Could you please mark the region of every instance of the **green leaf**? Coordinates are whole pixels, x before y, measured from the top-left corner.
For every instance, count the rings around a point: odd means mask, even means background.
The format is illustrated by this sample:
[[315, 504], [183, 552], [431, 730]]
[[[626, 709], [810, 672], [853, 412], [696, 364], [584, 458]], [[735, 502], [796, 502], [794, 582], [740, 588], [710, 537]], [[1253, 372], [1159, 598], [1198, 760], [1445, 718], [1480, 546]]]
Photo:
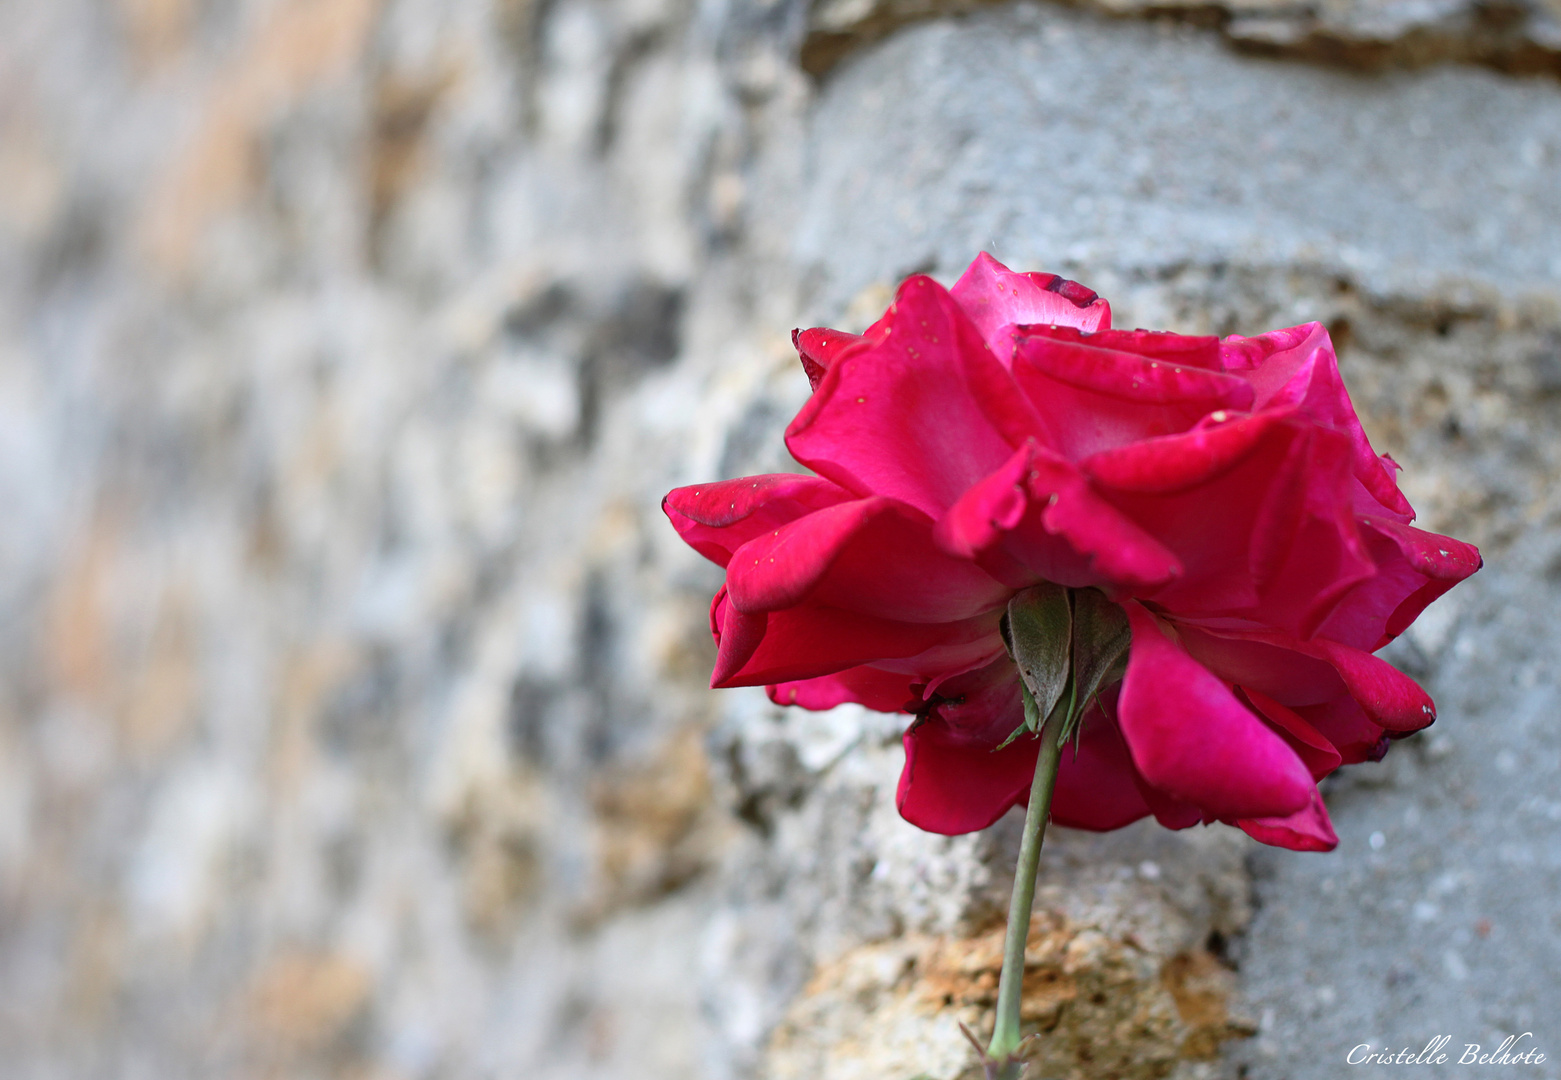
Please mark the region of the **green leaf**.
[[1090, 703], [1103, 687], [1120, 678], [1124, 670], [1131, 640], [1131, 631], [1125, 611], [1097, 589], [1084, 588], [1073, 591], [1072, 669], [1075, 681], [1074, 707], [1070, 710], [1062, 736], [1063, 740], [1076, 733], [1078, 724]]
[[[1049, 583], [1042, 583], [1019, 592], [1011, 599], [1007, 610], [1005, 638], [1025, 686], [1033, 698], [1039, 718], [1049, 717], [1067, 689], [1071, 665], [1073, 616], [1067, 588]], [[1027, 725], [1029, 720], [1029, 706], [1027, 702]], [[1038, 730], [1038, 721], [1030, 730]]]
[[1029, 688], [1022, 679], [1020, 683], [1024, 710], [1024, 722], [1017, 728], [1000, 744], [994, 748], [994, 752], [1004, 749], [1022, 734], [1038, 732], [1044, 719], [1040, 714], [1034, 697]]

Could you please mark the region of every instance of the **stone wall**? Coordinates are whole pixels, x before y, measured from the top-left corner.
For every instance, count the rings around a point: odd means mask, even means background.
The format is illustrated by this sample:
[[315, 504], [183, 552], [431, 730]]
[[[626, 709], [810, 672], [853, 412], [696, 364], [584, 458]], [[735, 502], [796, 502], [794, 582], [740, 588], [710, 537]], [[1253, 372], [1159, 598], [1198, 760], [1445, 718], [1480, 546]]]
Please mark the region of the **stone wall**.
[[1119, 324], [1226, 333], [1324, 319], [1374, 440], [1397, 458], [1424, 523], [1483, 544], [1488, 567], [1425, 617], [1392, 654], [1438, 695], [1439, 724], [1326, 792], [1343, 844], [1327, 857], [1267, 851], [1224, 829], [1055, 836], [1046, 855], [1027, 978], [1046, 1076], [1330, 1078], [1355, 1043], [1487, 1042], [1532, 1029], [1559, 1077], [1561, 802], [1555, 801], [1561, 566], [1561, 13], [1552, 2], [983, 4], [916, 0], [11, 0], [0, 7], [0, 866], [0, 1055], [17, 1077], [690, 1078], [969, 1076], [958, 1026], [988, 1008], [1015, 823], [953, 841], [915, 832], [893, 813], [898, 721], [853, 708], [782, 715], [757, 691], [710, 692], [705, 606], [720, 574], [675, 540], [657, 505], [671, 485], [789, 466], [778, 435], [808, 391], [788, 344], [793, 325], [865, 325], [906, 272], [951, 277], [982, 248], [1018, 267], [1061, 271], [1110, 296]]

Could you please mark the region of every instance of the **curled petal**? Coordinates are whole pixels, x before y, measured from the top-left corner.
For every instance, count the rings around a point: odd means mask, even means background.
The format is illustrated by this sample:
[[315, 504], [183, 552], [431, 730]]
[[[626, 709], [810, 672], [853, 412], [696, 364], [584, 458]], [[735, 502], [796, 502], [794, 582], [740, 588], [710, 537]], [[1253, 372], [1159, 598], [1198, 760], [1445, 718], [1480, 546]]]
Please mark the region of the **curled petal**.
[[1347, 441], [1338, 433], [1322, 429], [1308, 429], [1295, 438], [1273, 478], [1254, 519], [1247, 564], [1258, 597], [1248, 615], [1255, 621], [1289, 630], [1303, 637], [1310, 637], [1352, 588], [1371, 579], [1378, 572], [1350, 510], [1348, 499], [1349, 469]]
[[1252, 541], [1263, 499], [1299, 433], [1274, 416], [1262, 415], [1203, 426], [1181, 435], [1149, 440], [1091, 456], [1080, 465], [1101, 498], [1171, 552], [1183, 570], [1176, 580], [1152, 595], [1165, 609], [1182, 613], [1222, 614], [1252, 611], [1260, 592], [1251, 572]]
[[1069, 326], [1087, 332], [1110, 329], [1110, 309], [1106, 301], [1083, 286], [1051, 274], [1015, 273], [986, 253], [980, 253], [953, 287], [950, 293], [1002, 361], [1007, 364], [1011, 350], [1011, 335], [1013, 327], [1029, 324]]
[[824, 328], [794, 329], [792, 339], [812, 389], [816, 390], [828, 368], [838, 356], [848, 348], [866, 341], [867, 337]]
[[768, 617], [763, 614], [749, 615], [738, 610], [729, 601], [727, 586], [723, 585], [714, 596], [709, 614], [712, 637], [717, 646], [718, 653], [711, 683], [712, 688], [744, 684], [732, 681], [746, 666], [763, 643], [768, 625]]
[[762, 475], [674, 489], [662, 501], [663, 510], [683, 540], [711, 561], [725, 567], [736, 550], [749, 541], [812, 512], [851, 499], [851, 493], [820, 477], [786, 473]]
[[1233, 336], [1221, 344], [1221, 357], [1226, 370], [1239, 373], [1253, 384], [1259, 408], [1298, 407], [1311, 421], [1346, 435], [1352, 447], [1353, 473], [1361, 488], [1362, 508], [1406, 523], [1414, 517], [1412, 508], [1397, 487], [1394, 465], [1375, 454], [1354, 410], [1338, 370], [1337, 356], [1325, 328], [1316, 322], [1251, 338]]
[[748, 542], [735, 554], [729, 566], [727, 583], [732, 604], [747, 612], [774, 611], [810, 602], [909, 622], [953, 622], [1002, 606], [1010, 591], [970, 561], [952, 556], [934, 545], [931, 522], [917, 510], [887, 498], [875, 497], [831, 506], [805, 516]]
[[936, 518], [969, 487], [1003, 463], [1016, 445], [1037, 430], [1038, 421], [1004, 369], [949, 294], [928, 277], [913, 277], [904, 283], [876, 341], [845, 351], [832, 363], [819, 386], [787, 430], [787, 444], [797, 461], [860, 495], [886, 495], [907, 503]]
[[1473, 545], [1381, 518], [1363, 519], [1360, 527], [1377, 572], [1372, 577], [1352, 587], [1318, 629], [1316, 634], [1368, 651], [1375, 651], [1401, 634], [1431, 602], [1482, 567], [1482, 557]]
[[1135, 767], [1132, 776], [1141, 797], [1158, 823], [1166, 829], [1181, 830], [1212, 819], [1196, 806], [1150, 784]]
[[1162, 363], [1204, 369], [1219, 373], [1225, 370], [1220, 358], [1220, 340], [1213, 336], [1183, 335], [1171, 332], [1138, 329], [1130, 330], [1107, 330], [1092, 333], [1088, 341], [1102, 348], [1122, 351]]
[[787, 683], [830, 675], [868, 663], [920, 677], [920, 682], [949, 670], [962, 671], [1002, 650], [997, 613], [955, 623], [906, 623], [819, 605], [807, 605], [766, 613], [745, 613], [732, 604], [723, 588], [712, 608], [712, 623], [718, 626], [718, 658], [711, 685], [716, 688]]
[[[1228, 421], [1214, 420], [1181, 434], [1148, 440], [1093, 455], [1081, 463], [1082, 471], [1098, 483], [1115, 491], [1164, 496], [1180, 494], [1190, 489], [1207, 485], [1247, 462], [1266, 441], [1292, 434], [1281, 429], [1287, 417], [1280, 412], [1235, 417]], [[1282, 438], [1286, 450], [1290, 439]]]
[[1226, 682], [1257, 690], [1291, 708], [1326, 702], [1346, 691], [1342, 681], [1326, 661], [1288, 648], [1282, 644], [1236, 631], [1218, 632], [1178, 621], [1176, 625], [1183, 647], [1201, 664]]
[[1389, 740], [1385, 729], [1371, 721], [1359, 704], [1346, 693], [1340, 693], [1337, 697], [1321, 703], [1296, 707], [1295, 712], [1303, 718], [1337, 750], [1342, 764], [1358, 764], [1363, 762], [1380, 760], [1385, 754]]
[[1305, 807], [1314, 783], [1307, 769], [1291, 748], [1237, 700], [1229, 688], [1166, 636], [1156, 618], [1138, 602], [1125, 603], [1134, 636], [1118, 706], [1118, 720], [1137, 769], [1149, 785], [1216, 818], [1284, 816]]
[[1271, 411], [1220, 423], [1217, 412], [1183, 435], [1147, 440], [1088, 458], [1081, 464], [1102, 498], [1176, 554], [1184, 572], [1164, 590], [1151, 594], [1158, 605], [1186, 619], [1223, 617], [1276, 626], [1300, 635], [1310, 634], [1350, 587], [1370, 576], [1374, 570], [1346, 504], [1347, 445], [1337, 433], [1305, 426], [1292, 415]]
[[1249, 835], [1264, 844], [1300, 851], [1324, 852], [1333, 850], [1339, 842], [1320, 794], [1314, 788], [1309, 804], [1301, 810], [1287, 816], [1239, 819], [1235, 823]]
[[847, 703], [857, 703], [876, 711], [889, 713], [904, 711], [917, 695], [912, 688], [915, 676], [864, 665], [833, 674], [815, 678], [768, 685], [766, 689], [771, 700], [780, 706], [794, 705], [811, 710], [825, 710]]
[[895, 798], [903, 819], [927, 831], [947, 835], [968, 833], [988, 827], [1026, 798], [1035, 772], [1039, 744], [1037, 739], [1023, 737], [997, 751], [990, 745], [972, 744], [939, 718], [932, 718], [909, 729], [903, 737], [906, 758]]
[[946, 552], [978, 561], [989, 573], [1016, 589], [1044, 580], [1071, 587], [1099, 586], [1111, 594], [1151, 590], [1166, 583], [1182, 572], [1179, 560], [1156, 539], [1096, 494], [1075, 467], [1029, 440], [998, 469], [967, 490], [935, 527], [935, 539]]
[[1288, 744], [1308, 768], [1315, 781], [1331, 773], [1341, 765], [1341, 754], [1331, 741], [1297, 713], [1256, 690], [1243, 689], [1245, 696], [1255, 709]]
[[1339, 675], [1350, 695], [1363, 709], [1369, 718], [1390, 731], [1407, 733], [1429, 726], [1436, 718], [1435, 706], [1429, 695], [1413, 680], [1379, 657], [1344, 645], [1318, 638], [1294, 644], [1295, 650], [1308, 653], [1328, 662]]
[[[1093, 453], [1152, 438], [1185, 432], [1206, 415], [1219, 410], [1246, 411], [1253, 403], [1252, 386], [1237, 377], [1170, 360], [1164, 361], [1108, 347], [1100, 339], [1128, 335], [1084, 335], [1069, 327], [1021, 327], [1016, 338], [1012, 372], [1042, 419], [1048, 445], [1068, 460], [1078, 460]], [[1215, 339], [1205, 339], [1212, 355]]]
[[1385, 661], [1365, 651], [1322, 638], [1303, 640], [1272, 631], [1215, 631], [1183, 627], [1183, 640], [1190, 652], [1227, 679], [1257, 689], [1290, 706], [1321, 703], [1337, 697], [1340, 687], [1359, 703], [1371, 721], [1391, 731], [1408, 733], [1430, 725], [1436, 716], [1433, 700], [1417, 683]]

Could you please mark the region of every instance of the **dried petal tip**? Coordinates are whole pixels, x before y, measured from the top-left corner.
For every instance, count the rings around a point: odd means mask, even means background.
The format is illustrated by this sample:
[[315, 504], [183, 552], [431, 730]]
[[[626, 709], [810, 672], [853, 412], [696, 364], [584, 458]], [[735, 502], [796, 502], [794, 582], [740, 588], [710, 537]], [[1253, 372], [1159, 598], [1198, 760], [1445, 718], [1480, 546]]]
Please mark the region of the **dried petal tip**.
[[861, 336], [825, 328], [793, 329], [792, 339], [812, 389], [817, 390], [828, 369], [839, 355], [850, 346], [866, 340]]

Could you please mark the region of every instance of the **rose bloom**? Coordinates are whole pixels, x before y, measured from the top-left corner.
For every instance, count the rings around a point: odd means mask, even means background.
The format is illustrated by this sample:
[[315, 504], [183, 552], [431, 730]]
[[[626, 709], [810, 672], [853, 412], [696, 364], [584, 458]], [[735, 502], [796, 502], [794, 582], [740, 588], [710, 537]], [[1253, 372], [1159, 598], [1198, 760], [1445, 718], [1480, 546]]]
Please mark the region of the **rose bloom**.
[[998, 748], [1024, 722], [1020, 680], [999, 625], [1015, 591], [1043, 582], [1098, 589], [1125, 609], [1133, 636], [1124, 678], [1102, 691], [1083, 719], [1078, 747], [1064, 751], [1051, 811], [1057, 824], [1109, 831], [1151, 814], [1170, 829], [1224, 820], [1268, 845], [1326, 851], [1338, 843], [1315, 783], [1341, 765], [1381, 759], [1390, 742], [1434, 721], [1433, 701], [1416, 683], [1373, 654], [1402, 632], [1430, 602], [1482, 565], [1474, 546], [1411, 527], [1414, 511], [1396, 485], [1397, 464], [1373, 451], [1343, 386], [1327, 331], [1315, 323], [1245, 339], [1111, 329], [1109, 305], [1084, 287], [1048, 274], [1015, 273], [982, 254], [949, 291], [924, 275], [904, 281], [890, 310], [861, 336], [814, 328], [793, 335], [814, 392], [785, 432], [791, 455], [814, 473], [754, 476], [673, 490], [663, 507], [684, 540], [728, 571], [709, 613], [718, 650], [713, 687], [765, 685], [774, 702], [823, 710], [846, 702], [911, 714], [897, 799], [901, 815], [920, 828], [948, 835], [982, 829], [1028, 797], [1039, 741], [1026, 735]]

